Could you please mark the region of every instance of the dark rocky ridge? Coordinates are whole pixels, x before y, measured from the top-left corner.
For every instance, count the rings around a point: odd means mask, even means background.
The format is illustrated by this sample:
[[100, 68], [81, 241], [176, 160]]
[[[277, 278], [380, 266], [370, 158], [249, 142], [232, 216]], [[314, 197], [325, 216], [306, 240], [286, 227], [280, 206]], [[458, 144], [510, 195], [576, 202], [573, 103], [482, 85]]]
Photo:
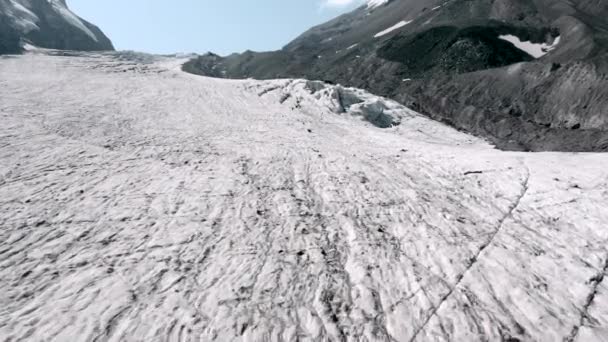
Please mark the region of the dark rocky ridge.
[[[85, 51], [104, 50], [114, 50], [112, 43], [98, 27], [74, 15], [68, 8], [65, 0], [0, 0], [0, 54], [21, 52], [21, 44], [27, 42], [40, 47], [52, 49]], [[79, 23], [83, 26], [78, 27]]]
[[[523, 150], [608, 151], [608, 20], [608, 2], [588, 0], [559, 1], [539, 0], [456, 0], [446, 1], [392, 0], [386, 5], [370, 10], [365, 6], [306, 32], [279, 51], [258, 53], [249, 51], [224, 57], [208, 54], [191, 61], [184, 66], [184, 71], [216, 77], [242, 78], [249, 77], [264, 79], [287, 77], [318, 79], [363, 88], [378, 94], [391, 97], [431, 117], [477, 135], [487, 137], [501, 148]], [[560, 42], [555, 49], [540, 59], [535, 59], [497, 36], [504, 34], [515, 35], [525, 41], [552, 43], [560, 35]], [[402, 20], [412, 21], [407, 26], [378, 38], [373, 36]]]
[[8, 24], [4, 16], [0, 15], [0, 54], [12, 54], [19, 53], [21, 49], [20, 44], [19, 33]]

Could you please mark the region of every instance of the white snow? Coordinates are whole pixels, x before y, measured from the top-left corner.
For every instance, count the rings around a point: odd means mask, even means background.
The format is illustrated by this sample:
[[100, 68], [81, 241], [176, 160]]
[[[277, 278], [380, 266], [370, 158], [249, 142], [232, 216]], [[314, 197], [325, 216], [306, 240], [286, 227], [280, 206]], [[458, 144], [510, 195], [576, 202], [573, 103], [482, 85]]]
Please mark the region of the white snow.
[[513, 44], [517, 48], [525, 52], [535, 58], [539, 58], [545, 55], [551, 51], [556, 48], [560, 41], [561, 37], [556, 37], [553, 43], [549, 45], [545, 43], [535, 43], [528, 41], [522, 41], [519, 37], [512, 35], [500, 35], [499, 38], [500, 39], [507, 41]]
[[[481, 140], [425, 118], [399, 104], [355, 89], [300, 80], [238, 81], [204, 78], [175, 71], [176, 59], [127, 58], [125, 53], [53, 57], [38, 53], [0, 60], [0, 291], [0, 341], [497, 341], [514, 338], [524, 341], [601, 341], [606, 339], [608, 291], [606, 283], [608, 231], [608, 159], [605, 154], [499, 152]], [[364, 120], [385, 115], [400, 125], [380, 129]]]
[[31, 52], [35, 52], [39, 50], [41, 50], [42, 49], [38, 47], [28, 43], [24, 43], [23, 45], [22, 43], [22, 48], [26, 51]]
[[390, 1], [388, 0], [368, 0], [367, 3], [368, 10], [369, 9], [373, 9], [386, 4]]
[[348, 47], [347, 46], [347, 50], [350, 50], [358, 46], [358, 43], [354, 43], [356, 44], [353, 44]]
[[377, 38], [383, 36], [401, 28], [412, 22], [411, 20], [409, 21], [403, 20], [392, 26], [382, 31], [377, 33], [374, 37]]

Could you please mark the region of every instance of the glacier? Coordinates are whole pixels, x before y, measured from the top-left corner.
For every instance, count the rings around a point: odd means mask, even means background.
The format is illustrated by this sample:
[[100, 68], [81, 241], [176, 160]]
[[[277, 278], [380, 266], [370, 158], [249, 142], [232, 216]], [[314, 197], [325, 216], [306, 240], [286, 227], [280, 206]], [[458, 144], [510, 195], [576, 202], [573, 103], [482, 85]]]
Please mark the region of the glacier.
[[604, 279], [608, 268], [608, 158], [603, 154], [503, 152], [481, 140], [429, 119], [394, 102], [356, 89], [303, 80], [226, 80], [195, 76], [179, 71], [183, 59], [127, 53], [75, 53], [33, 49], [23, 56], [0, 56], [0, 316], [0, 341], [605, 341], [608, 337], [608, 285]]

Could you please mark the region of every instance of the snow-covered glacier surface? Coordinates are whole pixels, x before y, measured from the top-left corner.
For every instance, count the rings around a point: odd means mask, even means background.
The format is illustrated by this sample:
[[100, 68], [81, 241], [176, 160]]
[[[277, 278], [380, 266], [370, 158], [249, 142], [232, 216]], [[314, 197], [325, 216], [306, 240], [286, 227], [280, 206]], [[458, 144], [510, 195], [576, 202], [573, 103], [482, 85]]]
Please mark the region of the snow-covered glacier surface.
[[484, 142], [427, 119], [392, 102], [355, 90], [299, 80], [235, 81], [199, 77], [176, 71], [176, 60], [120, 54], [57, 56], [37, 53], [0, 60], [0, 341], [585, 341], [605, 341], [608, 337], [608, 286], [606, 279], [608, 252], [608, 156], [597, 154], [499, 152]]

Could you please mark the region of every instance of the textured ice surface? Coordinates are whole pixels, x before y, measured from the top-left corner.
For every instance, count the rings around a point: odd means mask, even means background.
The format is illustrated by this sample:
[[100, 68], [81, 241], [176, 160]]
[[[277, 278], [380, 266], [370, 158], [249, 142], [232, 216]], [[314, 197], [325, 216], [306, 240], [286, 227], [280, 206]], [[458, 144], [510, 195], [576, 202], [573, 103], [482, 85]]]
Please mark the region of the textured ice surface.
[[[175, 71], [176, 62], [126, 54], [59, 56], [30, 55], [0, 59], [0, 341], [497, 341], [606, 341], [608, 294], [606, 281], [608, 226], [608, 156], [599, 154], [527, 153], [500, 152], [479, 140], [422, 117], [394, 103], [356, 90], [303, 81], [232, 81], [199, 77]], [[364, 109], [388, 115], [400, 125], [383, 129], [366, 122]]]

